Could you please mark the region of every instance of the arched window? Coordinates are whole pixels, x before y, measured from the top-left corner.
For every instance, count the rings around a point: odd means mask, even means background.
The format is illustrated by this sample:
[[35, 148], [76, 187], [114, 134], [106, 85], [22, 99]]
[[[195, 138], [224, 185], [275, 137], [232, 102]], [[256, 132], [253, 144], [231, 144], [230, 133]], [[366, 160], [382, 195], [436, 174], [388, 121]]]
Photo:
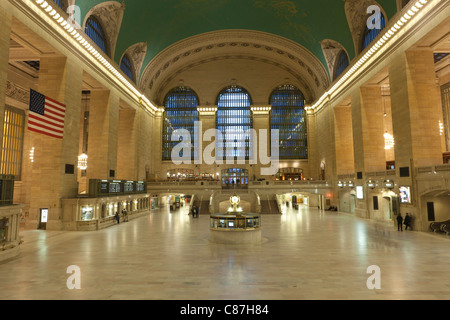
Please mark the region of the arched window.
[[349, 59], [347, 53], [343, 50], [341, 50], [341, 51], [337, 57], [335, 70], [334, 79], [337, 79], [346, 69], [349, 65]]
[[250, 95], [244, 88], [236, 86], [230, 86], [220, 92], [217, 101], [218, 109], [216, 117], [216, 127], [222, 134], [223, 141], [218, 143], [216, 150], [216, 155], [217, 159], [250, 159], [251, 141], [252, 141], [250, 133], [253, 128], [253, 120], [251, 108], [252, 101]]
[[107, 43], [104, 31], [99, 22], [94, 16], [90, 16], [87, 21], [85, 27], [85, 33], [93, 40], [95, 44], [97, 44], [100, 49], [108, 55], [109, 55], [109, 53], [107, 49]]
[[374, 15], [374, 17], [372, 23], [373, 27], [369, 28], [366, 23], [365, 28], [365, 30], [363, 34], [361, 52], [366, 48], [367, 48], [372, 41], [377, 37], [386, 26], [386, 20], [383, 14]]
[[[165, 107], [163, 128], [162, 155], [163, 160], [172, 160], [172, 149], [181, 142], [176, 141], [172, 141], [172, 134], [175, 130], [182, 129], [188, 130], [191, 135], [192, 146], [194, 146], [194, 140], [195, 136], [194, 134], [195, 122], [199, 120], [199, 117], [197, 109], [199, 102], [197, 95], [191, 89], [184, 87], [179, 87], [171, 90], [167, 95], [165, 99], [164, 106]], [[192, 147], [191, 159], [194, 159], [194, 148]], [[185, 157], [187, 155], [179, 154], [181, 158]]]
[[65, 12], [66, 12], [68, 8], [68, 5], [67, 0], [52, 0]]
[[135, 81], [134, 77], [134, 73], [131, 61], [128, 56], [129, 55], [124, 55], [121, 61], [120, 67], [123, 72], [133, 81]]
[[279, 153], [280, 159], [308, 159], [307, 142], [307, 130], [305, 104], [305, 98], [301, 91], [292, 85], [284, 85], [277, 88], [272, 94], [270, 99], [270, 103], [272, 107], [270, 115], [270, 122], [271, 130], [279, 130]]

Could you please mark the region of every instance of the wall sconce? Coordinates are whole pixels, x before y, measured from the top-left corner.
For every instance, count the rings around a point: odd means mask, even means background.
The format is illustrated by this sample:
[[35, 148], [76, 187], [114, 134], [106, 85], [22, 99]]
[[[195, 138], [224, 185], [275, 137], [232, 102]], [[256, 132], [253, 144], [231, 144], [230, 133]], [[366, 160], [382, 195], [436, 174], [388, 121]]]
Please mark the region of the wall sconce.
[[385, 188], [389, 189], [393, 189], [394, 185], [393, 181], [387, 180], [383, 182], [385, 183], [384, 184]]
[[34, 158], [35, 148], [34, 146], [30, 151], [29, 156], [31, 162], [33, 163], [34, 162]]

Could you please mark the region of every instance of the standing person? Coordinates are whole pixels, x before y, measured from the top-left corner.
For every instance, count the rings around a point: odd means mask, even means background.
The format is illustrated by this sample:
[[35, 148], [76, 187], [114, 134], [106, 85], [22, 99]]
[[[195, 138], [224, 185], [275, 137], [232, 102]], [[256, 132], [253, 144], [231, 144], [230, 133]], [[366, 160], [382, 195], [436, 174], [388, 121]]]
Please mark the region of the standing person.
[[400, 213], [397, 217], [398, 229], [398, 231], [403, 231], [403, 226], [402, 228], [403, 222], [403, 218]]
[[115, 218], [116, 219], [118, 224], [120, 223], [120, 217], [118, 211], [116, 211]]
[[407, 230], [409, 226], [410, 229], [412, 229], [411, 224], [411, 216], [407, 215], [409, 214], [407, 212], [404, 220], [405, 228], [405, 230]]

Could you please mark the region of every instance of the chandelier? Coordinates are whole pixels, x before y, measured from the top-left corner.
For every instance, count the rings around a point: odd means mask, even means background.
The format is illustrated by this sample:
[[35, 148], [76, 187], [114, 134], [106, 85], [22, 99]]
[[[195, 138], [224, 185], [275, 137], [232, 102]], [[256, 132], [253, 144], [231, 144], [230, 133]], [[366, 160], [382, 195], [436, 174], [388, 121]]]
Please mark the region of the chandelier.
[[439, 120], [440, 135], [443, 136], [444, 134], [444, 124]]
[[87, 163], [88, 157], [87, 155], [83, 153], [78, 158], [78, 168], [81, 170], [87, 170]]
[[384, 135], [385, 141], [385, 150], [390, 150], [394, 147], [395, 143], [394, 137], [390, 134], [387, 131]]

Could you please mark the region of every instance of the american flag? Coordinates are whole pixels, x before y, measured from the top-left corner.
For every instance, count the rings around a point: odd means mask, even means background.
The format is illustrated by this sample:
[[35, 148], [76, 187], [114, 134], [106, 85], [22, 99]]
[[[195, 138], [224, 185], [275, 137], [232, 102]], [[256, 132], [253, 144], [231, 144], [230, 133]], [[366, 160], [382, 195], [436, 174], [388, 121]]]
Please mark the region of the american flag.
[[60, 139], [63, 139], [64, 131], [65, 112], [66, 106], [39, 93], [31, 89], [30, 92], [30, 99], [28, 127], [29, 130]]

